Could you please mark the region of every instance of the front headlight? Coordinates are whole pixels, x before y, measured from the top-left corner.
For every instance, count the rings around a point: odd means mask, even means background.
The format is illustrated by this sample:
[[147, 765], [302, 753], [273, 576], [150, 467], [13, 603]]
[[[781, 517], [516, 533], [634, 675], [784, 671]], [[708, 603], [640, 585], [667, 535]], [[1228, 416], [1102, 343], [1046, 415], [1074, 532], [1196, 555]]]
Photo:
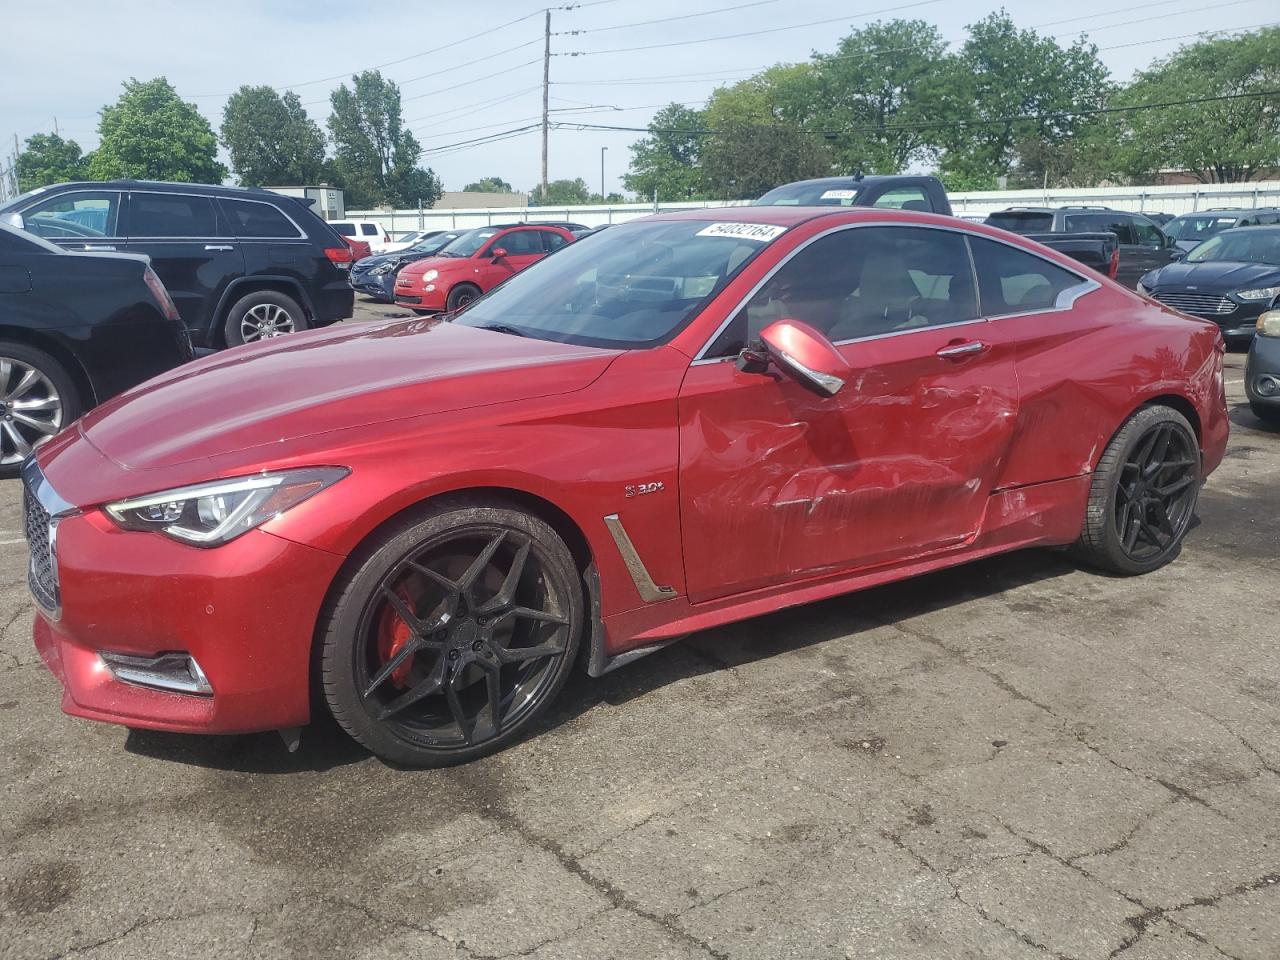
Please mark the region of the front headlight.
[[422, 280], [428, 283], [437, 279], [439, 275], [438, 270], [434, 269], [430, 269], [422, 275]]
[[1244, 300], [1254, 301], [1258, 300], [1271, 299], [1280, 294], [1280, 286], [1272, 286], [1272, 287], [1253, 289], [1249, 290], [1237, 291], [1235, 295]]
[[1280, 338], [1280, 310], [1272, 310], [1262, 313], [1257, 321], [1256, 328], [1256, 333], [1263, 336]]
[[398, 262], [390, 261], [378, 265], [370, 271], [373, 274], [384, 275], [397, 269], [400, 265]]
[[1146, 296], [1150, 296], [1150, 291], [1142, 282], [1138, 282], [1136, 286], [1136, 292], [1141, 295]]
[[343, 467], [313, 467], [210, 482], [110, 503], [103, 508], [118, 525], [128, 530], [158, 532], [185, 543], [206, 547], [222, 545], [301, 503], [348, 475], [350, 469]]

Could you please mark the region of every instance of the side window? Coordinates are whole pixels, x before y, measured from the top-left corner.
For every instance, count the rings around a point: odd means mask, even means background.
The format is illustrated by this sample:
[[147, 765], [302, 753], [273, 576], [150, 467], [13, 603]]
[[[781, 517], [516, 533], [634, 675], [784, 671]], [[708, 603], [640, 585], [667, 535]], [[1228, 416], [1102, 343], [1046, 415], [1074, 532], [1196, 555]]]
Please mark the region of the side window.
[[29, 232], [48, 239], [88, 239], [118, 236], [120, 193], [108, 191], [84, 191], [53, 196], [21, 211], [25, 227]]
[[563, 246], [568, 242], [562, 235], [553, 231], [548, 230], [540, 232], [546, 251], [551, 252], [558, 249]]
[[738, 313], [707, 356], [732, 356], [771, 323], [786, 318], [805, 321], [836, 342], [971, 320], [978, 316], [971, 263], [962, 233], [929, 228], [881, 227], [844, 229], [808, 245], [778, 270]]
[[129, 235], [134, 238], [209, 238], [217, 235], [213, 203], [209, 198], [183, 195], [131, 193], [129, 197]]
[[1159, 229], [1149, 222], [1139, 218], [1132, 218], [1131, 223], [1138, 244], [1149, 247], [1158, 248], [1165, 246], [1164, 238]]
[[903, 187], [888, 190], [874, 202], [873, 207], [920, 211], [927, 212], [931, 211], [932, 207], [922, 187]]
[[1087, 282], [1081, 277], [1038, 256], [1005, 244], [978, 237], [969, 237], [979, 276], [983, 312], [988, 318], [1053, 308], [1062, 292]]
[[544, 251], [540, 236], [541, 231], [531, 230], [517, 230], [506, 234], [495, 241], [493, 246], [505, 248], [509, 256], [541, 255]]
[[334, 222], [331, 225], [336, 232], [345, 237], [356, 237], [356, 225], [346, 222]]
[[1138, 243], [1134, 230], [1134, 225], [1131, 219], [1123, 216], [1109, 215], [1102, 230], [1115, 233], [1120, 243], [1132, 245]]
[[[241, 238], [299, 239], [299, 230], [274, 204], [263, 202], [223, 199], [218, 201], [234, 235]], [[346, 236], [352, 236], [353, 232], [338, 231]], [[348, 231], [352, 230], [352, 225], [346, 224]]]
[[370, 223], [363, 223], [360, 225], [361, 229], [361, 234], [365, 236], [376, 236], [379, 234], [379, 230], [376, 224]]

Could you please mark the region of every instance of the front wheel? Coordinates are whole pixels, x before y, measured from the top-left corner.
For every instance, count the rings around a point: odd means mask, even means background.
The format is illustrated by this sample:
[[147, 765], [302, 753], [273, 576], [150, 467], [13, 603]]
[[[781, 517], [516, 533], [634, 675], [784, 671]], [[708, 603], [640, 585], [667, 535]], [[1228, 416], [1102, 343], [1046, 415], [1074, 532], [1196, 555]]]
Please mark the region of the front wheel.
[[1200, 452], [1194, 432], [1186, 418], [1168, 406], [1147, 406], [1132, 415], [1108, 445], [1093, 476], [1084, 527], [1075, 549], [1082, 560], [1103, 570], [1124, 575], [1143, 574], [1159, 568], [1176, 557], [1193, 518], [1200, 485]]
[[321, 673], [326, 700], [334, 717], [351, 736], [385, 760], [412, 766], [434, 767], [467, 761], [505, 747], [523, 734], [558, 694], [571, 671], [583, 629], [584, 605], [580, 579], [570, 553], [558, 535], [542, 520], [514, 509], [453, 500], [387, 534], [339, 584], [322, 624]]
[[17, 477], [23, 462], [33, 449], [55, 434], [80, 414], [80, 400], [73, 381], [58, 361], [43, 351], [18, 343], [0, 340], [0, 478]]
[[446, 310], [451, 313], [461, 309], [480, 296], [482, 292], [473, 285], [464, 283], [456, 286], [450, 291], [446, 303]]

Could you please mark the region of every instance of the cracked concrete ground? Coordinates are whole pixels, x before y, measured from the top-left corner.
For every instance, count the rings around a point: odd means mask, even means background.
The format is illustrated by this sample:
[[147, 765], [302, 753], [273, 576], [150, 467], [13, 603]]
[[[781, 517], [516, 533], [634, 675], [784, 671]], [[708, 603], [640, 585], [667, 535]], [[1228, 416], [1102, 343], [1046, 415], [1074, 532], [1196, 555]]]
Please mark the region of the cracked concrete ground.
[[0, 811], [0, 956], [19, 958], [532, 958], [566, 960], [1078, 958], [1276, 960], [1280, 955], [1280, 650], [1274, 621], [1280, 574], [1280, 432], [1264, 430], [1241, 403], [1241, 354], [1230, 356], [1234, 431], [1229, 458], [1209, 483], [1183, 557], [1158, 574], [1130, 581], [1077, 570], [1057, 553], [1029, 552], [700, 634], [602, 680], [573, 682], [537, 736], [492, 759], [440, 772], [402, 772], [376, 762], [327, 725], [305, 733], [300, 753], [287, 755], [274, 735], [220, 739], [136, 733], [61, 716], [56, 685], [32, 652], [16, 483], [0, 484]]

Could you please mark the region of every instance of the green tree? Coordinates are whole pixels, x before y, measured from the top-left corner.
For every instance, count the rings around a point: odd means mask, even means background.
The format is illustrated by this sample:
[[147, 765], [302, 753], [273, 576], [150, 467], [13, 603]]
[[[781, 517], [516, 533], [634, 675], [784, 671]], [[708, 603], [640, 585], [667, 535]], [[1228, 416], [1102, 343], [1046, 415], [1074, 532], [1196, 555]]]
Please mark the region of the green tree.
[[844, 171], [893, 174], [931, 158], [936, 137], [927, 124], [942, 115], [946, 96], [938, 65], [947, 61], [947, 46], [937, 28], [917, 19], [873, 23], [842, 38], [833, 55], [816, 54], [813, 69], [816, 78], [814, 108], [824, 133], [830, 137], [838, 164]]
[[16, 165], [19, 191], [23, 192], [42, 186], [81, 179], [85, 176], [85, 163], [80, 146], [73, 140], [65, 140], [56, 134], [35, 134], [26, 140], [23, 151], [19, 154]]
[[475, 182], [468, 184], [463, 188], [463, 192], [514, 193], [514, 188], [511, 184], [499, 177], [491, 176], [482, 178]]
[[334, 164], [338, 180], [346, 192], [347, 205], [357, 209], [386, 204], [399, 207], [434, 204], [442, 192], [441, 182], [430, 169], [417, 166], [423, 150], [412, 132], [404, 128], [400, 90], [396, 84], [383, 78], [378, 70], [369, 70], [353, 76], [351, 88], [344, 84], [331, 94], [332, 113], [327, 121], [335, 151]]
[[530, 206], [571, 205], [581, 205], [591, 203], [593, 196], [583, 178], [572, 180], [565, 179], [550, 181], [544, 193], [540, 184], [531, 191], [529, 202]]
[[1008, 175], [1016, 162], [1018, 146], [1034, 140], [1054, 147], [1072, 140], [1087, 127], [1088, 121], [1071, 112], [1101, 106], [1111, 90], [1106, 67], [1099, 60], [1096, 47], [1082, 39], [1065, 48], [1031, 30], [1019, 30], [1003, 10], [967, 27], [969, 36], [957, 55], [940, 71], [939, 82], [946, 95], [935, 109], [951, 123], [935, 130], [938, 145], [944, 148], [940, 166], [945, 175], [980, 187], [995, 186], [997, 177]]
[[673, 201], [705, 198], [702, 192], [702, 173], [699, 165], [703, 133], [703, 115], [678, 103], [672, 103], [658, 111], [650, 122], [648, 136], [631, 145], [631, 159], [628, 173], [622, 178], [624, 186], [646, 200], [652, 198], [656, 191], [659, 201]]
[[[1115, 177], [1146, 180], [1162, 169], [1186, 170], [1204, 183], [1247, 181], [1280, 165], [1280, 96], [1270, 95], [1109, 114], [1088, 144]], [[1280, 90], [1280, 27], [1230, 38], [1205, 40], [1181, 48], [1170, 57], [1137, 74], [1134, 81], [1113, 98], [1108, 106], [1119, 107]]]
[[239, 88], [224, 106], [221, 138], [229, 153], [232, 169], [242, 186], [304, 185], [319, 182], [325, 161], [325, 138], [318, 125], [308, 117], [296, 93], [288, 92], [281, 96], [270, 86], [245, 86]]
[[88, 177], [97, 180], [129, 178], [219, 184], [227, 174], [226, 168], [217, 161], [217, 140], [208, 120], [200, 114], [194, 104], [182, 101], [173, 86], [163, 77], [143, 82], [132, 78], [123, 84], [124, 92], [116, 103], [102, 108], [98, 129], [101, 144], [88, 158]]

